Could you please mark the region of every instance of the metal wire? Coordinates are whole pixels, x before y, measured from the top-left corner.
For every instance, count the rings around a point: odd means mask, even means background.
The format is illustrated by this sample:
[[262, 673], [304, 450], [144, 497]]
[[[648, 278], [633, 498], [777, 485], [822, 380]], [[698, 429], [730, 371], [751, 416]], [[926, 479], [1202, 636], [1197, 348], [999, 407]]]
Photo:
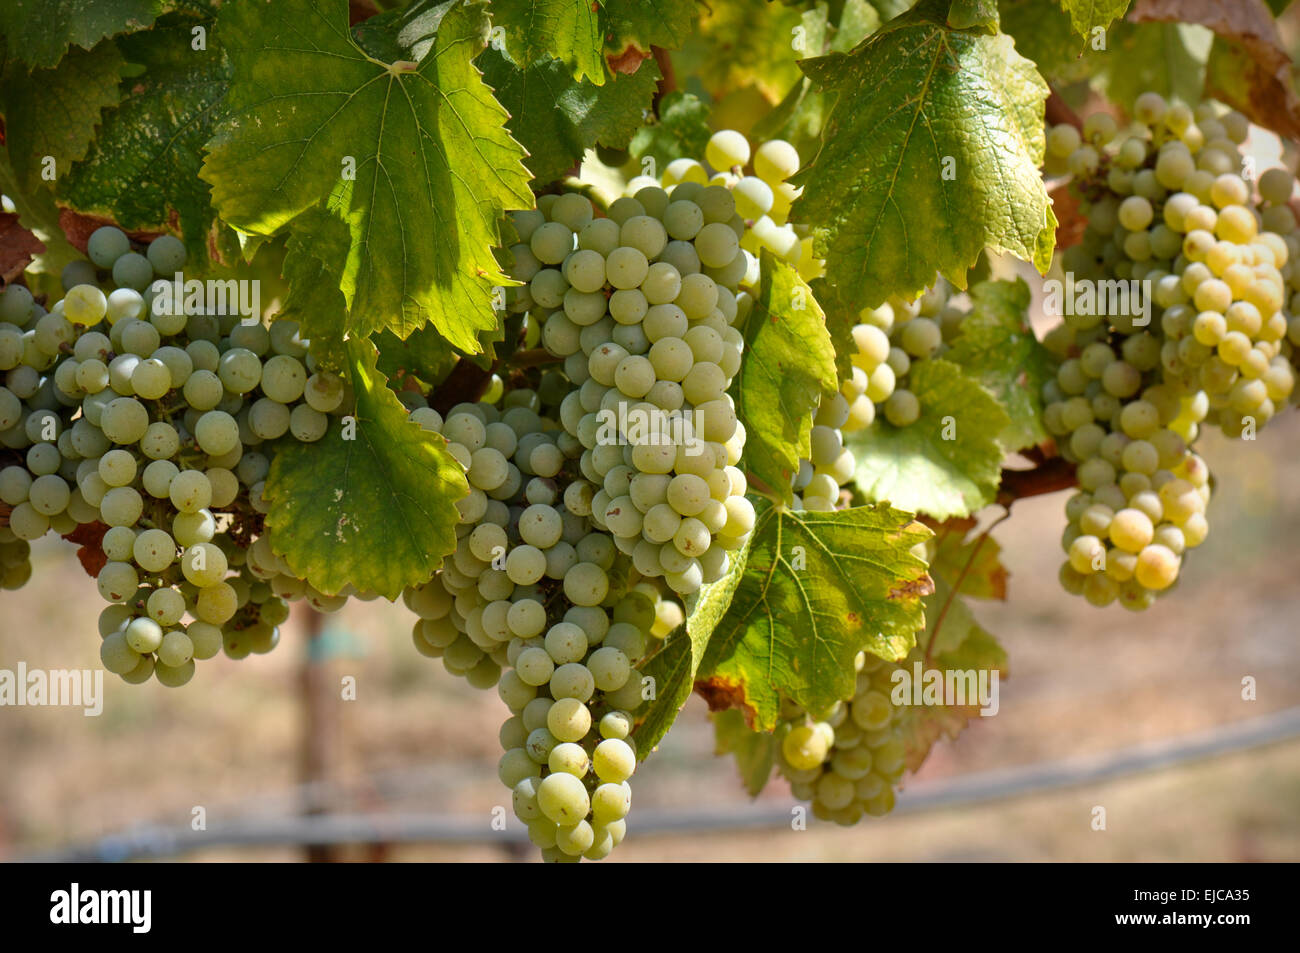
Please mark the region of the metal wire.
[[[378, 812], [246, 817], [199, 831], [182, 826], [145, 825], [92, 841], [31, 854], [19, 860], [27, 862], [112, 862], [164, 858], [220, 846], [304, 846], [311, 845], [424, 843], [497, 846], [510, 851], [527, 843], [527, 832], [520, 824], [505, 824], [496, 830], [489, 815]], [[912, 784], [899, 798], [895, 816], [984, 803], [1113, 780], [1289, 741], [1300, 737], [1300, 706], [1203, 733], [1139, 745], [1117, 751]], [[781, 800], [722, 805], [703, 809], [642, 809], [629, 816], [629, 833], [638, 837], [782, 828], [789, 825], [796, 801]]]

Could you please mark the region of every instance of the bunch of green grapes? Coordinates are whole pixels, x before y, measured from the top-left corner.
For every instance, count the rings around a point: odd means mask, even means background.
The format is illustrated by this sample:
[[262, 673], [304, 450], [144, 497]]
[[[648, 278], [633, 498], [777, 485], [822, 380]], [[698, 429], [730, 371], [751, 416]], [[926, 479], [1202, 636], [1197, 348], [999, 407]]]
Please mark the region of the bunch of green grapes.
[[[1207, 419], [1233, 438], [1265, 425], [1294, 391], [1289, 301], [1300, 285], [1295, 259], [1300, 246], [1295, 217], [1288, 205], [1295, 179], [1286, 169], [1269, 169], [1254, 183], [1241, 176], [1246, 166], [1238, 148], [1250, 131], [1244, 115], [1230, 111], [1219, 116], [1213, 103], [1200, 104], [1194, 111], [1148, 92], [1136, 100], [1134, 126], [1123, 131], [1105, 114], [1089, 117], [1082, 134], [1067, 125], [1049, 130], [1049, 152], [1066, 158], [1083, 195], [1088, 224], [1081, 243], [1065, 253], [1065, 268], [1088, 278], [1140, 279], [1148, 284], [1157, 309], [1149, 327], [1135, 326], [1131, 316], [1067, 316], [1071, 345], [1079, 349], [1113, 334], [1150, 334], [1157, 340], [1161, 382], [1183, 398], [1208, 400], [1207, 413], [1193, 425]], [[1198, 427], [1183, 427], [1185, 438], [1194, 442]]]
[[843, 428], [846, 433], [858, 432], [869, 427], [881, 416], [896, 428], [909, 426], [921, 417], [921, 405], [917, 396], [908, 386], [908, 376], [913, 362], [931, 359], [941, 355], [958, 331], [965, 312], [951, 301], [951, 287], [940, 278], [920, 299], [913, 301], [894, 299], [875, 308], [865, 308], [859, 313], [860, 323], [853, 328], [852, 377], [842, 383], [841, 392], [850, 409]]
[[845, 446], [843, 430], [850, 416], [849, 403], [842, 393], [836, 393], [831, 399], [822, 401], [814, 415], [810, 438], [810, 456], [799, 460], [799, 468], [792, 477], [792, 488], [794, 492], [793, 509], [818, 512], [827, 512], [851, 506], [851, 495], [843, 488], [853, 480], [856, 470], [856, 461], [851, 450]]
[[899, 667], [867, 653], [859, 653], [855, 660], [857, 683], [853, 697], [837, 704], [826, 721], [814, 721], [799, 706], [788, 700], [783, 704], [782, 721], [777, 730], [778, 746], [777, 771], [790, 782], [793, 796], [811, 802], [814, 816], [849, 827], [864, 815], [883, 816], [894, 808], [896, 787], [904, 771], [905, 749], [901, 726], [902, 710], [892, 704], [892, 673]]
[[759, 278], [758, 261], [763, 248], [797, 268], [806, 281], [824, 274], [824, 263], [814, 255], [809, 227], [789, 221], [791, 207], [802, 191], [788, 181], [798, 170], [802, 162], [794, 145], [776, 138], [753, 146], [741, 132], [728, 129], [714, 133], [706, 146], [705, 156], [676, 158], [664, 169], [661, 180], [643, 175], [629, 181], [627, 195], [634, 195], [646, 186], [674, 190], [685, 184], [689, 187], [673, 194], [685, 200], [708, 186], [727, 189], [734, 199], [735, 227], [739, 233], [745, 268], [739, 283], [745, 287], [757, 287]]
[[1192, 110], [1147, 92], [1136, 100], [1134, 125], [1123, 130], [1106, 113], [1088, 117], [1081, 131], [1061, 125], [1048, 130], [1049, 170], [1062, 163], [1072, 173], [1088, 222], [1082, 241], [1063, 255], [1065, 269], [1078, 281], [1138, 280], [1153, 307], [1146, 316], [1131, 302], [1127, 314], [1066, 314], [1045, 341], [1063, 359], [1056, 377], [1044, 388], [1044, 423], [1066, 458], [1076, 463], [1081, 491], [1068, 502], [1061, 584], [1095, 604], [1145, 608], [1176, 582], [1184, 553], [1205, 540], [1210, 486], [1206, 464], [1191, 448], [1207, 420], [1232, 437], [1254, 432], [1271, 418], [1295, 390], [1288, 299], [1300, 283], [1294, 261], [1300, 242], [1288, 202], [1295, 182], [1289, 171], [1273, 168], [1259, 178], [1255, 196], [1238, 148], [1250, 132], [1246, 118], [1207, 103]]
[[536, 211], [513, 213], [521, 243], [512, 248], [514, 278], [528, 282], [528, 322], [538, 324], [542, 346], [563, 363], [563, 379], [568, 386], [557, 411], [562, 430], [582, 445], [573, 480], [564, 489], [566, 504], [608, 532], [619, 552], [629, 555], [641, 576], [663, 579], [674, 592], [686, 596], [726, 573], [730, 552], [742, 546], [756, 518], [738, 463], [746, 437], [727, 389], [740, 366], [743, 337], [737, 327], [753, 305], [749, 294], [737, 291], [746, 266], [739, 239], [743, 231], [730, 190], [691, 182], [667, 190], [649, 185], [612, 203], [606, 216], [597, 217], [589, 200], [577, 194], [540, 196]]
[[633, 665], [643, 657], [651, 629], [680, 624], [681, 609], [657, 611], [658, 592], [652, 584], [619, 585], [636, 574], [612, 535], [593, 520], [590, 485], [579, 475], [584, 446], [557, 422], [560, 399], [573, 385], [554, 370], [542, 374], [539, 386], [509, 389], [499, 402], [459, 403], [444, 417], [415, 399], [411, 420], [445, 438], [451, 454], [465, 467], [471, 494], [460, 501], [459, 546], [431, 581], [403, 593], [406, 605], [420, 617], [412, 632], [416, 647], [423, 655], [441, 658], [447, 670], [482, 688], [494, 686], [512, 714], [502, 726], [499, 777], [512, 792], [515, 811], [547, 860], [601, 859], [622, 840], [636, 758], [630, 742], [631, 715], [642, 703], [641, 684]]
[[0, 501], [10, 507], [5, 545], [34, 540], [51, 531], [65, 536], [84, 523], [104, 526], [100, 547], [107, 560], [97, 574], [98, 591], [109, 605], [100, 616], [101, 658], [106, 668], [133, 683], [153, 677], [169, 686], [190, 680], [196, 659], [208, 659], [224, 648], [233, 657], [271, 650], [288, 611], [284, 599], [309, 595], [320, 608], [336, 603], [300, 581], [284, 584], [288, 568], [248, 552], [254, 538], [267, 555], [270, 547], [258, 536], [267, 507], [263, 492], [276, 440], [286, 436], [305, 442], [319, 440], [350, 397], [340, 377], [316, 368], [293, 322], [243, 323], [238, 315], [186, 314], [168, 281], [185, 263], [184, 245], [170, 235], [157, 238], [141, 255], [119, 229], [104, 226], [89, 236], [87, 261], [74, 262], [63, 272], [66, 294], [47, 311], [22, 286], [10, 286], [0, 297], [0, 371], [0, 462]]

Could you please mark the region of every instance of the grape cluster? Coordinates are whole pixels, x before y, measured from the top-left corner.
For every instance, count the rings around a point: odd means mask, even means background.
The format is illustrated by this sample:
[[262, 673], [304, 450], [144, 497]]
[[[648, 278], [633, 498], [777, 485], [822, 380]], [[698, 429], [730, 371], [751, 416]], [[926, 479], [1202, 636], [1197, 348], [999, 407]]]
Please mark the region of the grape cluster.
[[1293, 394], [1295, 379], [1288, 298], [1300, 289], [1300, 272], [1293, 266], [1300, 241], [1288, 202], [1294, 186], [1292, 174], [1279, 168], [1259, 177], [1257, 199], [1245, 178], [1239, 147], [1250, 131], [1246, 118], [1208, 103], [1192, 109], [1147, 92], [1135, 101], [1135, 125], [1123, 130], [1107, 113], [1088, 117], [1081, 133], [1072, 126], [1054, 126], [1048, 133], [1048, 168], [1065, 167], [1072, 173], [1088, 221], [1081, 243], [1065, 251], [1064, 266], [1076, 281], [1141, 281], [1154, 304], [1149, 325], [1131, 305], [1128, 314], [1106, 314], [1104, 305], [1067, 310], [1045, 341], [1063, 359], [1055, 379], [1044, 386], [1044, 423], [1066, 458], [1076, 463], [1080, 490], [1068, 503], [1061, 585], [1095, 604], [1144, 609], [1176, 582], [1184, 552], [1201, 544], [1209, 531], [1205, 515], [1211, 492], [1206, 464], [1191, 448], [1204, 425], [1218, 425], [1229, 437], [1253, 436]]
[[338, 607], [343, 597], [326, 597], [292, 575], [259, 533], [267, 504], [262, 494], [276, 440], [289, 435], [298, 441], [317, 441], [350, 397], [340, 377], [316, 368], [293, 322], [242, 323], [239, 315], [215, 315], [157, 298], [175, 294], [169, 280], [185, 263], [185, 247], [171, 235], [158, 238], [141, 255], [119, 229], [103, 226], [88, 238], [89, 261], [72, 262], [62, 276], [67, 293], [46, 312], [23, 286], [9, 286], [0, 297], [0, 449], [0, 500], [10, 508], [3, 536], [6, 580], [23, 581], [26, 544], [50, 531], [65, 535], [88, 523], [103, 530], [98, 546], [106, 560], [97, 573], [97, 589], [109, 605], [100, 615], [101, 659], [106, 668], [134, 684], [152, 677], [173, 687], [191, 679], [195, 663], [224, 650], [233, 658], [271, 650], [289, 610], [283, 599], [307, 596], [320, 608]]
[[941, 356], [951, 339], [958, 333], [965, 311], [950, 300], [951, 290], [946, 281], [939, 279], [919, 300], [907, 301], [896, 298], [877, 307], [864, 309], [859, 313], [860, 322], [852, 330], [854, 353], [850, 356], [854, 370], [851, 378], [842, 384], [841, 392], [850, 408], [843, 430], [850, 433], [865, 430], [880, 416], [896, 427], [910, 426], [919, 419], [922, 410], [919, 398], [908, 386], [908, 375], [913, 362]]
[[826, 721], [814, 721], [802, 708], [787, 699], [783, 705], [781, 722], [778, 726], [777, 771], [790, 782], [793, 796], [811, 802], [814, 816], [849, 827], [865, 815], [882, 816], [893, 810], [896, 788], [904, 769], [905, 751], [901, 725], [902, 710], [891, 703], [892, 673], [899, 667], [867, 653], [859, 653], [855, 660], [857, 683], [853, 697], [837, 704]]
[[515, 214], [514, 278], [528, 282], [529, 321], [539, 324], [541, 344], [562, 363], [570, 388], [559, 404], [558, 422], [582, 446], [575, 477], [564, 489], [565, 504], [606, 531], [643, 577], [662, 578], [673, 591], [685, 596], [726, 573], [730, 551], [742, 545], [755, 520], [738, 463], [745, 439], [727, 388], [740, 365], [743, 336], [736, 327], [753, 307], [749, 293], [737, 291], [746, 263], [738, 242], [744, 227], [727, 188], [682, 182], [670, 192], [649, 185], [612, 203], [606, 217], [595, 217], [590, 201], [580, 195], [540, 196], [537, 210]]
[[617, 581], [629, 575], [628, 557], [620, 553], [611, 535], [593, 522], [589, 497], [577, 504], [578, 460], [586, 450], [559, 425], [554, 397], [572, 386], [549, 371], [537, 390], [523, 386], [505, 392], [500, 409], [489, 401], [452, 406], [445, 419], [432, 407], [415, 406], [411, 420], [445, 438], [450, 452], [466, 469], [471, 494], [460, 501], [459, 547], [430, 582], [404, 592], [405, 603], [420, 617], [413, 632], [416, 647], [477, 687], [495, 686], [511, 713], [501, 730], [500, 780], [512, 790], [514, 810], [548, 860], [603, 859], [622, 839], [636, 757], [629, 741], [633, 712], [642, 702], [640, 680], [632, 666], [645, 654], [649, 633], [659, 622], [654, 588], [643, 583], [631, 590]]

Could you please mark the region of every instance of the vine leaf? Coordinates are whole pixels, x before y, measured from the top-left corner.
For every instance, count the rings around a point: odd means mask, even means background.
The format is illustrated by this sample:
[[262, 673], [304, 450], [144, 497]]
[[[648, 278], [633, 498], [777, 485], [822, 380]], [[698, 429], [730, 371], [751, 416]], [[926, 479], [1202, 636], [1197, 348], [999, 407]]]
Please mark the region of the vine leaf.
[[757, 796], [763, 789], [771, 776], [776, 760], [778, 737], [776, 733], [752, 731], [747, 725], [743, 714], [735, 708], [711, 713], [715, 734], [715, 754], [719, 756], [730, 754], [734, 756], [745, 790], [752, 796]]
[[553, 57], [563, 62], [573, 80], [589, 79], [595, 86], [606, 82], [605, 64], [602, 55], [603, 39], [600, 18], [600, 6], [592, 0], [494, 0], [491, 7], [493, 22], [505, 28], [506, 50], [515, 62], [531, 63], [542, 57]]
[[915, 643], [915, 632], [922, 627], [921, 597], [932, 590], [923, 562], [910, 549], [931, 533], [907, 514], [882, 504], [826, 513], [792, 512], [759, 498], [755, 528], [731, 574], [739, 577], [725, 614], [714, 627], [695, 687], [713, 709], [741, 708], [751, 728], [772, 731], [778, 720], [781, 698], [788, 697], [818, 716], [854, 690], [854, 655], [864, 650], [892, 660], [905, 656]]
[[51, 67], [58, 63], [73, 45], [89, 51], [105, 37], [149, 28], [164, 7], [162, 0], [6, 0], [0, 7], [0, 28], [9, 56], [37, 69]]
[[616, 57], [631, 47], [648, 56], [653, 45], [673, 50], [680, 47], [690, 33], [696, 13], [696, 0], [604, 0], [603, 7], [604, 14], [605, 48], [608, 57]]
[[1044, 154], [1044, 105], [1049, 90], [1030, 61], [1017, 54], [1010, 37], [952, 30], [944, 21], [948, 5], [940, 0], [924, 0], [917, 8], [887, 24], [848, 54], [835, 53], [800, 63], [806, 73], [818, 86], [839, 92], [823, 132], [819, 154], [791, 181], [804, 187], [791, 218], [818, 226], [816, 248], [826, 259], [827, 276], [839, 297], [860, 306], [876, 306], [895, 293], [912, 297], [933, 283], [936, 269], [959, 288], [966, 288], [967, 273], [985, 247], [1018, 255], [1045, 272], [1051, 260], [1055, 222], [1039, 170]]
[[1007, 413], [994, 398], [956, 364], [942, 359], [915, 361], [910, 372], [910, 388], [921, 404], [920, 419], [901, 429], [880, 418], [873, 426], [850, 436], [848, 442], [857, 460], [856, 481], [869, 499], [890, 501], [894, 505], [942, 520], [954, 516], [964, 516], [993, 501], [1000, 481], [1003, 450], [997, 438], [1012, 423]]
[[444, 439], [415, 425], [377, 370], [374, 348], [367, 340], [353, 340], [346, 346], [357, 403], [351, 439], [345, 425], [333, 419], [325, 437], [311, 445], [288, 439], [278, 446], [265, 489], [272, 506], [265, 520], [270, 543], [295, 573], [324, 593], [335, 594], [349, 585], [394, 600], [405, 587], [426, 582], [457, 545], [456, 527], [460, 516], [454, 503], [469, 492], [464, 470], [446, 449]]
[[797, 63], [799, 58], [823, 54], [827, 32], [827, 7], [823, 2], [802, 10], [803, 4], [763, 3], [712, 3], [702, 8], [697, 27], [673, 58], [678, 73], [699, 81], [700, 87], [721, 99], [730, 92], [753, 86], [769, 101], [777, 99], [803, 77]]
[[1060, 6], [1069, 16], [1073, 29], [1081, 36], [1088, 40], [1096, 28], [1107, 29], [1115, 19], [1123, 16], [1129, 7], [1131, 0], [1059, 0]]
[[55, 179], [70, 170], [71, 165], [85, 157], [100, 121], [102, 111], [116, 106], [120, 100], [119, 83], [125, 62], [116, 45], [107, 41], [88, 51], [73, 49], [55, 69], [39, 69], [29, 72], [12, 60], [4, 70], [0, 92], [4, 102], [5, 138], [18, 180], [26, 191], [50, 184], [41, 177], [46, 156], [53, 159]]
[[698, 158], [704, 156], [705, 148], [712, 133], [708, 121], [709, 107], [693, 94], [680, 91], [673, 91], [665, 95], [659, 103], [659, 122], [640, 128], [632, 138], [629, 150], [636, 159], [652, 156], [660, 173], [672, 160], [683, 157]]
[[532, 206], [522, 149], [504, 130], [505, 115], [471, 61], [482, 46], [488, 23], [481, 4], [442, 4], [435, 40], [421, 61], [385, 64], [365, 54], [347, 31], [347, 0], [306, 0], [297, 4], [240, 3], [224, 6], [220, 20], [234, 72], [230, 95], [231, 114], [212, 142], [202, 173], [225, 220], [244, 231], [270, 235], [328, 197], [329, 209], [348, 224], [350, 241], [346, 258], [336, 266], [349, 310], [349, 331], [365, 334], [386, 326], [402, 337], [429, 322], [454, 345], [470, 353], [479, 352], [478, 332], [496, 325], [492, 287], [514, 284], [500, 270], [490, 249], [498, 240], [497, 222], [504, 209]]
[[100, 131], [86, 157], [59, 181], [59, 200], [83, 213], [110, 219], [126, 230], [168, 231], [177, 216], [191, 262], [207, 261], [207, 236], [214, 217], [207, 184], [199, 179], [202, 149], [223, 113], [228, 74], [222, 51], [213, 44], [202, 50], [191, 49], [191, 30], [197, 25], [213, 26], [213, 22], [179, 14], [167, 14], [150, 31], [123, 36], [116, 42], [125, 61], [144, 71], [123, 85], [120, 104], [105, 113]]
[[1217, 34], [1208, 60], [1206, 93], [1241, 111], [1253, 121], [1291, 138], [1300, 137], [1300, 102], [1292, 75], [1292, 63], [1270, 10], [1262, 0], [1138, 0], [1131, 15], [1135, 22], [1164, 21], [1200, 24]]
[[660, 73], [654, 62], [647, 62], [634, 75], [618, 75], [600, 87], [589, 81], [575, 81], [561, 61], [546, 57], [521, 68], [499, 51], [488, 49], [477, 60], [486, 81], [494, 89], [497, 98], [510, 114], [509, 127], [512, 135], [529, 153], [524, 162], [538, 184], [550, 183], [574, 167], [586, 150], [597, 144], [624, 149], [642, 125], [642, 115], [650, 109]]
[[1142, 92], [1153, 91], [1169, 98], [1191, 103], [1201, 100], [1206, 80], [1206, 65], [1214, 39], [1213, 33], [1204, 27], [1187, 23], [1133, 23], [1131, 13], [1129, 19], [1116, 25], [1107, 33], [1107, 53], [1084, 57], [1092, 65], [1098, 89], [1112, 102], [1131, 105]]
[[[973, 29], [994, 35], [1000, 30], [998, 0], [952, 0], [947, 19], [948, 25], [954, 29], [962, 30]], [[1066, 0], [1066, 2], [1077, 2], [1077, 0]], [[1126, 5], [1128, 0], [1122, 0]]]
[[[1082, 42], [1072, 26], [1068, 14], [1053, 0], [1003, 0], [999, 5], [1000, 29], [1014, 38], [1017, 52], [1034, 61], [1043, 77], [1053, 84], [1065, 84], [1088, 78], [1108, 54], [1104, 51], [1094, 51], [1091, 42]], [[1106, 34], [1107, 47], [1112, 44], [1116, 32], [1125, 28], [1122, 21]]]
[[349, 243], [348, 230], [344, 224], [324, 209], [318, 208], [303, 214], [301, 221], [309, 227], [293, 231], [287, 242], [281, 272], [289, 288], [279, 318], [298, 321], [301, 336], [309, 341], [309, 350], [323, 363], [337, 370], [345, 370], [349, 361], [344, 342], [347, 320], [346, 302], [339, 288], [339, 276], [329, 264], [344, 259]]
[[[32, 251], [32, 270], [57, 274], [67, 263], [83, 256], [68, 240], [60, 226], [60, 211], [52, 193], [43, 189], [28, 191], [21, 186], [11, 164], [7, 147], [0, 145], [0, 192], [13, 201], [21, 228], [35, 236], [41, 248], [34, 245], [17, 253], [22, 256]], [[9, 239], [21, 243], [27, 242], [16, 233], [9, 233]]]
[[745, 459], [747, 468], [786, 504], [792, 502], [792, 481], [801, 457], [808, 457], [813, 414], [824, 395], [833, 396], [838, 386], [835, 363], [836, 354], [822, 312], [806, 283], [790, 265], [763, 251], [762, 280], [756, 304], [746, 324], [744, 357], [733, 388], [736, 412], [747, 433]]
[[1000, 560], [1001, 547], [991, 534], [979, 534], [968, 540], [969, 533], [977, 525], [974, 518], [965, 517], [951, 519], [935, 527], [934, 551], [929, 563], [930, 576], [956, 579], [964, 573], [961, 591], [964, 595], [983, 599], [1006, 600], [1009, 573]]
[[1013, 451], [1041, 443], [1048, 436], [1041, 422], [1043, 385], [1055, 376], [1055, 359], [1037, 339], [1028, 318], [1031, 293], [1024, 280], [982, 282], [972, 289], [973, 310], [961, 321], [960, 334], [944, 358], [964, 367], [967, 373], [998, 399], [1011, 419], [997, 439], [1007, 451]]
[[647, 656], [638, 666], [642, 677], [654, 678], [655, 698], [639, 713], [634, 734], [639, 757], [646, 758], [669, 729], [690, 694], [714, 631], [727, 612], [744, 575], [748, 550], [742, 549], [734, 554], [728, 573], [718, 580], [702, 587], [689, 607], [690, 611], [685, 623], [667, 636], [658, 651]]
[[[949, 578], [933, 564], [930, 569], [936, 591], [926, 600], [927, 629], [918, 639], [918, 647], [901, 665], [915, 679], [918, 672], [936, 671], [946, 678], [949, 673], [973, 673], [975, 681], [965, 680], [967, 690], [978, 687], [982, 677], [991, 704], [994, 672], [999, 680], [1008, 674], [1008, 659], [1005, 651], [993, 636], [979, 624], [961, 594], [974, 594], [969, 573], [964, 579], [959, 593], [954, 591]], [[955, 739], [972, 719], [982, 718], [980, 700], [969, 696], [966, 705], [906, 705], [903, 710], [902, 730], [908, 771], [915, 771], [921, 766], [935, 742], [942, 738]], [[929, 646], [931, 655], [927, 663], [922, 646]], [[933, 629], [942, 622], [937, 634]]]

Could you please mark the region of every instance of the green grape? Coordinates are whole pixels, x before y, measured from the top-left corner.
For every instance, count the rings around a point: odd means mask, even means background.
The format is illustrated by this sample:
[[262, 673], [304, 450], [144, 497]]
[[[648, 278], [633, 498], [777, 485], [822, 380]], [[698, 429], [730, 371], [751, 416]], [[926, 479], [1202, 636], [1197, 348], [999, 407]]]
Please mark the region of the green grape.
[[87, 256], [100, 268], [110, 269], [118, 259], [130, 251], [130, 241], [125, 233], [113, 226], [103, 226], [92, 232], [87, 241]]

